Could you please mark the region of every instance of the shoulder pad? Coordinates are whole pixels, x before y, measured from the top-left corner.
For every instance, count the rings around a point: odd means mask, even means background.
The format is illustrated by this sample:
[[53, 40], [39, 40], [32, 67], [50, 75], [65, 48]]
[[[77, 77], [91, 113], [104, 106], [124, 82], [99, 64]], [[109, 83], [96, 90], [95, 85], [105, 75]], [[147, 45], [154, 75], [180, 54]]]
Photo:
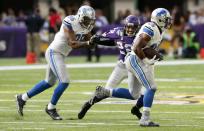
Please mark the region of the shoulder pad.
[[69, 15], [71, 16], [66, 16], [68, 17], [64, 18], [71, 22], [72, 21], [76, 20], [75, 16], [73, 15]]
[[117, 34], [118, 35], [120, 31], [121, 30], [117, 27], [112, 29], [111, 29], [107, 32], [110, 34]]
[[72, 23], [77, 19], [73, 16], [75, 15], [71, 15], [64, 18], [66, 19], [63, 20], [63, 24], [69, 29], [73, 30], [72, 25]]
[[148, 22], [143, 25], [144, 26], [148, 26], [146, 27], [153, 28], [157, 26], [152, 22]]
[[144, 33], [150, 36], [151, 37], [155, 36], [154, 35], [154, 27], [155, 27], [154, 23], [150, 22], [148, 22], [144, 24], [141, 29], [143, 33]]
[[116, 30], [116, 34], [119, 36], [123, 36], [124, 34], [124, 28], [122, 27], [117, 27]]

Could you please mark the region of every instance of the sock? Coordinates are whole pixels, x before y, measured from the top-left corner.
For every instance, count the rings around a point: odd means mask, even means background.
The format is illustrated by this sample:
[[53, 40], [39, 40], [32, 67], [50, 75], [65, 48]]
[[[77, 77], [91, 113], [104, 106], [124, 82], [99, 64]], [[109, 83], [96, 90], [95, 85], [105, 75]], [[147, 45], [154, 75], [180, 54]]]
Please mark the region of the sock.
[[55, 90], [54, 89], [54, 93], [52, 97], [51, 102], [53, 105], [56, 105], [59, 99], [65, 90], [68, 86], [70, 84], [66, 83], [59, 83]]
[[30, 98], [38, 94], [51, 87], [51, 85], [45, 81], [44, 80], [35, 85], [32, 89], [27, 92], [28, 97]]
[[115, 97], [120, 98], [124, 98], [132, 100], [134, 100], [134, 99], [130, 93], [128, 89], [124, 88], [116, 88], [112, 89], [112, 96]]
[[143, 111], [146, 112], [150, 112], [151, 110], [151, 108], [147, 107], [143, 107]]
[[51, 103], [49, 103], [47, 109], [48, 107], [48, 111], [49, 110], [55, 109], [55, 105], [54, 105]]
[[145, 92], [143, 100], [144, 106], [145, 107], [147, 107], [151, 108], [153, 102], [155, 91], [156, 90], [149, 89], [148, 88]]
[[22, 99], [25, 101], [27, 101], [29, 98], [27, 94], [28, 93], [24, 93], [22, 96]]
[[136, 106], [140, 109], [142, 106], [143, 108], [143, 99], [144, 95], [140, 95], [139, 99], [137, 101]]
[[151, 108], [147, 107], [143, 107], [143, 109], [142, 118], [140, 119], [147, 121], [151, 120], [150, 119], [150, 114]]

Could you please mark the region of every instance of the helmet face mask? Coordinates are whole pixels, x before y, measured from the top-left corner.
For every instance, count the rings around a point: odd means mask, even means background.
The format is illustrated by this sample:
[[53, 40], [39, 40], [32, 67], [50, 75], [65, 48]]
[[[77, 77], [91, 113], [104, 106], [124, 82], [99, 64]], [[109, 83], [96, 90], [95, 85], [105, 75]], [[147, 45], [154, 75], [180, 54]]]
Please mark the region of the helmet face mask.
[[89, 6], [85, 5], [86, 6], [81, 6], [78, 11], [77, 14], [80, 25], [84, 28], [88, 29], [92, 29], [95, 23], [95, 12], [93, 8]]
[[80, 22], [81, 25], [85, 28], [89, 28], [93, 26], [94, 26], [95, 20], [96, 19], [90, 19], [89, 17], [85, 16], [84, 16]]
[[164, 27], [164, 28], [169, 29], [171, 28], [172, 24], [172, 18], [167, 17], [165, 20], [165, 24], [166, 23]]
[[125, 22], [125, 34], [126, 34], [131, 37], [132, 36], [134, 36], [137, 32], [139, 29], [140, 25], [140, 21], [137, 17], [133, 15], [128, 15], [130, 16], [126, 17]]

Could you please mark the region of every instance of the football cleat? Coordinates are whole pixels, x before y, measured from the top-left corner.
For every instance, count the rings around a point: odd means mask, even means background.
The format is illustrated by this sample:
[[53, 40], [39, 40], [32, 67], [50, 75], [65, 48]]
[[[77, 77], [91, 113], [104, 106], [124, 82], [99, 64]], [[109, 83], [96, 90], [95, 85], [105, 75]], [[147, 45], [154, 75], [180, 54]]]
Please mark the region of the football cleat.
[[133, 106], [131, 110], [131, 113], [136, 116], [140, 121], [142, 114], [137, 106]]
[[82, 119], [86, 114], [89, 109], [96, 103], [106, 98], [107, 97], [102, 98], [98, 98], [94, 95], [89, 101], [85, 102], [80, 111], [78, 114], [78, 119]]
[[56, 108], [54, 109], [52, 109], [48, 110], [47, 105], [45, 109], [45, 110], [48, 115], [54, 120], [62, 120], [62, 119], [58, 113], [57, 112]]
[[80, 111], [78, 114], [78, 119], [82, 119], [86, 114], [87, 112], [91, 107], [92, 106], [89, 102], [88, 100], [87, 102], [85, 102]]
[[141, 118], [139, 122], [139, 125], [143, 127], [159, 127], [159, 124], [157, 123], [152, 122], [150, 119], [150, 111], [144, 111]]
[[155, 123], [151, 121], [140, 121], [139, 125], [142, 127], [158, 127], [161, 126], [157, 123]]
[[22, 99], [22, 95], [21, 94], [19, 95], [14, 96], [16, 97], [17, 110], [20, 116], [23, 116], [23, 108], [26, 103], [27, 102]]
[[98, 102], [108, 97], [109, 97], [110, 93], [110, 91], [108, 89], [104, 88], [101, 86], [97, 86], [94, 95], [89, 101], [85, 102], [80, 111], [78, 114], [78, 119], [82, 119], [86, 114], [87, 112], [92, 106], [93, 105]]

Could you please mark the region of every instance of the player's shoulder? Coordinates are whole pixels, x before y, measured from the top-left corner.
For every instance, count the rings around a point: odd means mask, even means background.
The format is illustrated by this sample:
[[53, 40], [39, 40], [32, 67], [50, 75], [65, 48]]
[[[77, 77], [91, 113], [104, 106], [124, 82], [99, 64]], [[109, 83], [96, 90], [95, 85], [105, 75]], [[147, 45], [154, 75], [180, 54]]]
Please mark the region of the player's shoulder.
[[157, 28], [155, 24], [152, 22], [148, 22], [144, 24], [141, 28], [140, 32], [143, 33], [144, 33], [150, 36], [151, 37], [153, 37], [155, 33], [156, 28]]
[[107, 32], [110, 34], [114, 34], [120, 36], [121, 32], [123, 32], [123, 31], [122, 27], [116, 27], [111, 29]]
[[66, 17], [65, 17], [63, 21], [63, 23], [68, 29], [72, 30], [77, 27], [77, 20], [75, 15], [70, 15]]
[[72, 23], [76, 21], [76, 19], [75, 15], [70, 15], [66, 17], [65, 16], [64, 21], [65, 21], [69, 23]]
[[156, 29], [154, 28], [157, 28], [156, 24], [152, 22], [147, 22], [141, 27], [144, 28], [148, 28], [154, 30]]
[[124, 29], [124, 27], [115, 27], [114, 29], [119, 31], [123, 31]]
[[116, 27], [115, 29], [114, 27], [115, 34], [119, 36], [122, 36], [124, 33], [124, 27]]

